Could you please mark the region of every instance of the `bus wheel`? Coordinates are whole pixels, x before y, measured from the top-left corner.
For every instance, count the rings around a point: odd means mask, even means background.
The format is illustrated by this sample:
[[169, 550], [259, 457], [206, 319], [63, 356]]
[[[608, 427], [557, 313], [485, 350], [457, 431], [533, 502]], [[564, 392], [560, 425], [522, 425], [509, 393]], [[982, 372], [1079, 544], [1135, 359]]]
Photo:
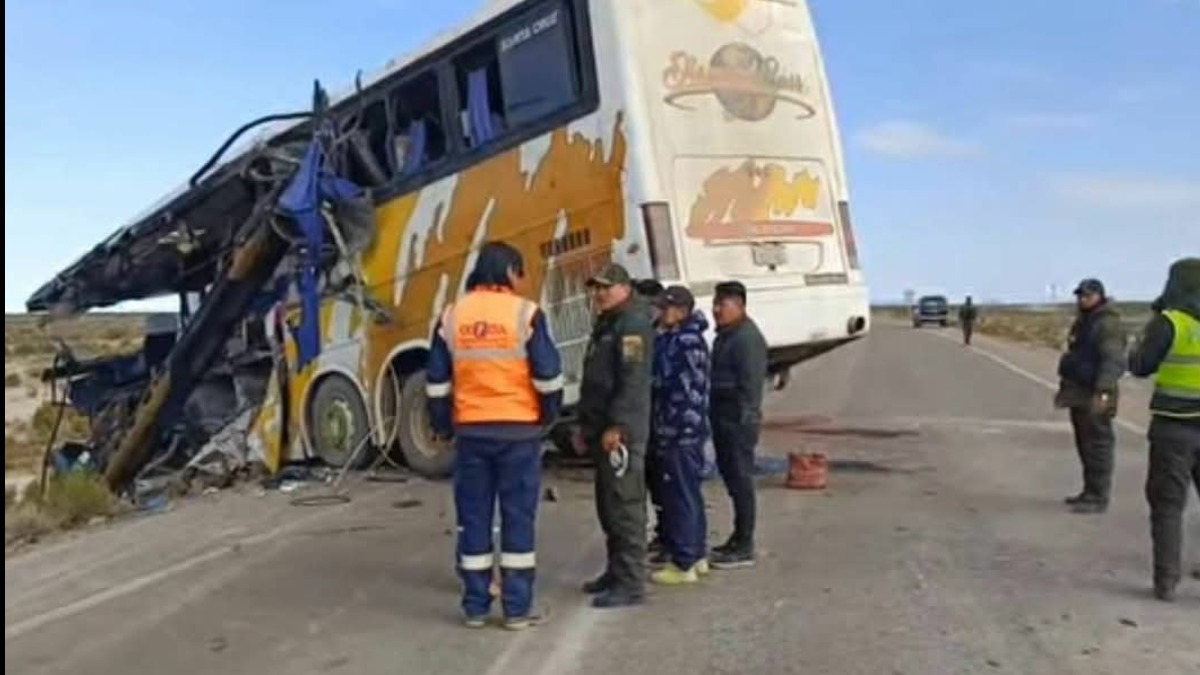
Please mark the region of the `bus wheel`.
[[316, 455], [330, 467], [340, 468], [352, 461], [351, 469], [364, 469], [372, 460], [373, 448], [362, 447], [371, 443], [369, 417], [360, 393], [351, 381], [341, 375], [333, 374], [319, 380], [309, 407], [308, 433], [310, 442]]
[[441, 478], [449, 476], [453, 467], [455, 455], [452, 443], [435, 441], [427, 410], [426, 379], [424, 371], [418, 371], [405, 379], [401, 392], [400, 407], [398, 418], [398, 441], [406, 463], [415, 473], [430, 478]]

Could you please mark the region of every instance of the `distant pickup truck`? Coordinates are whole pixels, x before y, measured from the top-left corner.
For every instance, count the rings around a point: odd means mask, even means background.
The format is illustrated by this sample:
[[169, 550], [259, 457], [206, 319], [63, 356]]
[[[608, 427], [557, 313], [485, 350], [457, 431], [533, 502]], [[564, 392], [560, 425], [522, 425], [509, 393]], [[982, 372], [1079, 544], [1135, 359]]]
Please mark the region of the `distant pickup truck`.
[[949, 302], [944, 296], [932, 295], [930, 296], [923, 296], [912, 306], [912, 323], [914, 328], [921, 328], [924, 324], [931, 323], [946, 327], [949, 322]]

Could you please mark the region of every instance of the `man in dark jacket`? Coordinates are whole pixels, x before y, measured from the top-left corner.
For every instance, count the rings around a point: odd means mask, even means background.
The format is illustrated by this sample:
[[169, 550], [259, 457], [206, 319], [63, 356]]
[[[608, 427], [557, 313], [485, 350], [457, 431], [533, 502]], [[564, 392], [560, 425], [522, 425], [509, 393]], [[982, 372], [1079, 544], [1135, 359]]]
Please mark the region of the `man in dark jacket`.
[[584, 360], [577, 414], [584, 438], [595, 464], [595, 494], [598, 518], [607, 539], [607, 565], [603, 574], [583, 586], [585, 591], [596, 595], [592, 605], [602, 608], [636, 605], [644, 601], [646, 546], [646, 506], [645, 453], [649, 434], [654, 330], [647, 301], [634, 293], [629, 272], [614, 263], [587, 281], [598, 313]]
[[978, 312], [971, 296], [967, 296], [964, 303], [959, 310], [959, 321], [962, 332], [964, 345], [970, 345], [974, 329], [975, 323], [978, 317]]
[[[656, 464], [655, 453], [648, 450], [646, 460], [646, 483], [653, 515], [653, 523], [649, 529], [654, 535], [647, 547], [652, 563], [665, 564], [667, 555], [662, 538], [662, 510], [661, 485], [659, 479], [661, 472]], [[635, 292], [651, 304], [651, 316], [656, 329], [660, 328], [659, 317], [661, 309], [656, 302], [664, 290], [663, 284], [654, 279], [641, 279], [634, 284]]]
[[1084, 279], [1076, 289], [1078, 314], [1069, 334], [1068, 347], [1059, 364], [1060, 387], [1055, 399], [1056, 406], [1069, 409], [1077, 449], [1083, 468], [1083, 491], [1065, 500], [1076, 513], [1101, 513], [1106, 512], [1111, 492], [1115, 438], [1112, 421], [1117, 409], [1118, 381], [1125, 369], [1125, 334], [1118, 312], [1109, 304], [1103, 283], [1095, 279]]
[[1152, 419], [1149, 431], [1150, 457], [1145, 490], [1151, 513], [1155, 596], [1162, 601], [1173, 601], [1182, 573], [1183, 518], [1190, 484], [1200, 493], [1200, 258], [1181, 259], [1172, 265], [1164, 292], [1154, 304], [1156, 312], [1144, 329], [1142, 339], [1129, 355], [1129, 370], [1136, 377], [1155, 376], [1155, 390], [1150, 403]]
[[711, 566], [721, 569], [752, 566], [755, 561], [756, 498], [753, 470], [762, 416], [762, 403], [768, 365], [768, 348], [762, 333], [746, 312], [747, 289], [740, 281], [718, 283], [715, 290], [713, 313], [718, 328], [712, 355], [710, 416], [718, 467], [733, 502], [735, 515], [733, 532], [726, 544], [712, 549]]
[[653, 582], [663, 585], [695, 584], [701, 575], [707, 573], [706, 518], [701, 486], [704, 463], [704, 446], [710, 436], [708, 414], [709, 390], [709, 346], [703, 334], [709, 325], [703, 314], [695, 311], [695, 298], [685, 286], [670, 286], [658, 298], [661, 330], [655, 340], [652, 414], [650, 454], [657, 474], [653, 478], [661, 491], [663, 544], [668, 558], [665, 566], [651, 576]]

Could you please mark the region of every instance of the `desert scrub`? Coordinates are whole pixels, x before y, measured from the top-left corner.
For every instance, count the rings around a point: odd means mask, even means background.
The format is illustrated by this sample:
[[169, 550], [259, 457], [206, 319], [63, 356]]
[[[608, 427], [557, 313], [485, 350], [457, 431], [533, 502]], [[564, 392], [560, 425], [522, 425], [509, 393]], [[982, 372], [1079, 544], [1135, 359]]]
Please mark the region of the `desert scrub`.
[[1063, 348], [1072, 319], [1070, 315], [1059, 312], [1000, 312], [991, 314], [983, 313], [977, 323], [977, 328], [979, 332], [1015, 341], [1043, 346], [1058, 350]]
[[6, 509], [6, 541], [25, 539], [35, 539], [56, 530], [76, 528], [87, 524], [98, 518], [109, 518], [116, 512], [117, 501], [99, 475], [82, 471], [71, 471], [65, 474], [52, 477], [47, 483], [44, 495], [36, 481], [29, 484], [22, 498], [16, 505]]

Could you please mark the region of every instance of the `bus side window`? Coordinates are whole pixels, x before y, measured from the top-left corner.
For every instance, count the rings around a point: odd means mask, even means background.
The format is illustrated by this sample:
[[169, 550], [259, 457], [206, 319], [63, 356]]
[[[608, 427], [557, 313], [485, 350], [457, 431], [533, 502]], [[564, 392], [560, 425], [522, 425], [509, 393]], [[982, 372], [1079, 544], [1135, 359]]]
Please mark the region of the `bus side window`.
[[530, 12], [500, 36], [498, 60], [505, 119], [511, 128], [537, 122], [574, 103], [579, 97], [579, 84], [576, 73], [570, 15], [561, 2], [552, 2]]
[[455, 62], [456, 77], [461, 108], [459, 112], [466, 147], [473, 148], [483, 145], [503, 134], [506, 126], [502, 113], [504, 108], [494, 41], [489, 41], [469, 51]]
[[394, 173], [394, 164], [390, 161], [388, 144], [389, 128], [386, 101], [376, 100], [366, 105], [360, 114], [346, 119], [343, 124], [356, 125], [350, 136], [351, 148], [348, 169], [348, 177], [359, 185], [375, 187], [387, 182]]
[[478, 147], [511, 131], [534, 125], [576, 102], [581, 94], [570, 9], [560, 0], [542, 3], [501, 28], [490, 38], [468, 49], [453, 61], [460, 103], [459, 117], [461, 121], [466, 148]]
[[446, 134], [440, 122], [441, 106], [437, 77], [432, 71], [420, 75], [399, 86], [393, 95], [393, 107], [394, 113], [393, 126], [395, 133], [391, 141], [391, 153], [394, 164], [402, 176], [414, 173], [444, 158], [447, 151]]

